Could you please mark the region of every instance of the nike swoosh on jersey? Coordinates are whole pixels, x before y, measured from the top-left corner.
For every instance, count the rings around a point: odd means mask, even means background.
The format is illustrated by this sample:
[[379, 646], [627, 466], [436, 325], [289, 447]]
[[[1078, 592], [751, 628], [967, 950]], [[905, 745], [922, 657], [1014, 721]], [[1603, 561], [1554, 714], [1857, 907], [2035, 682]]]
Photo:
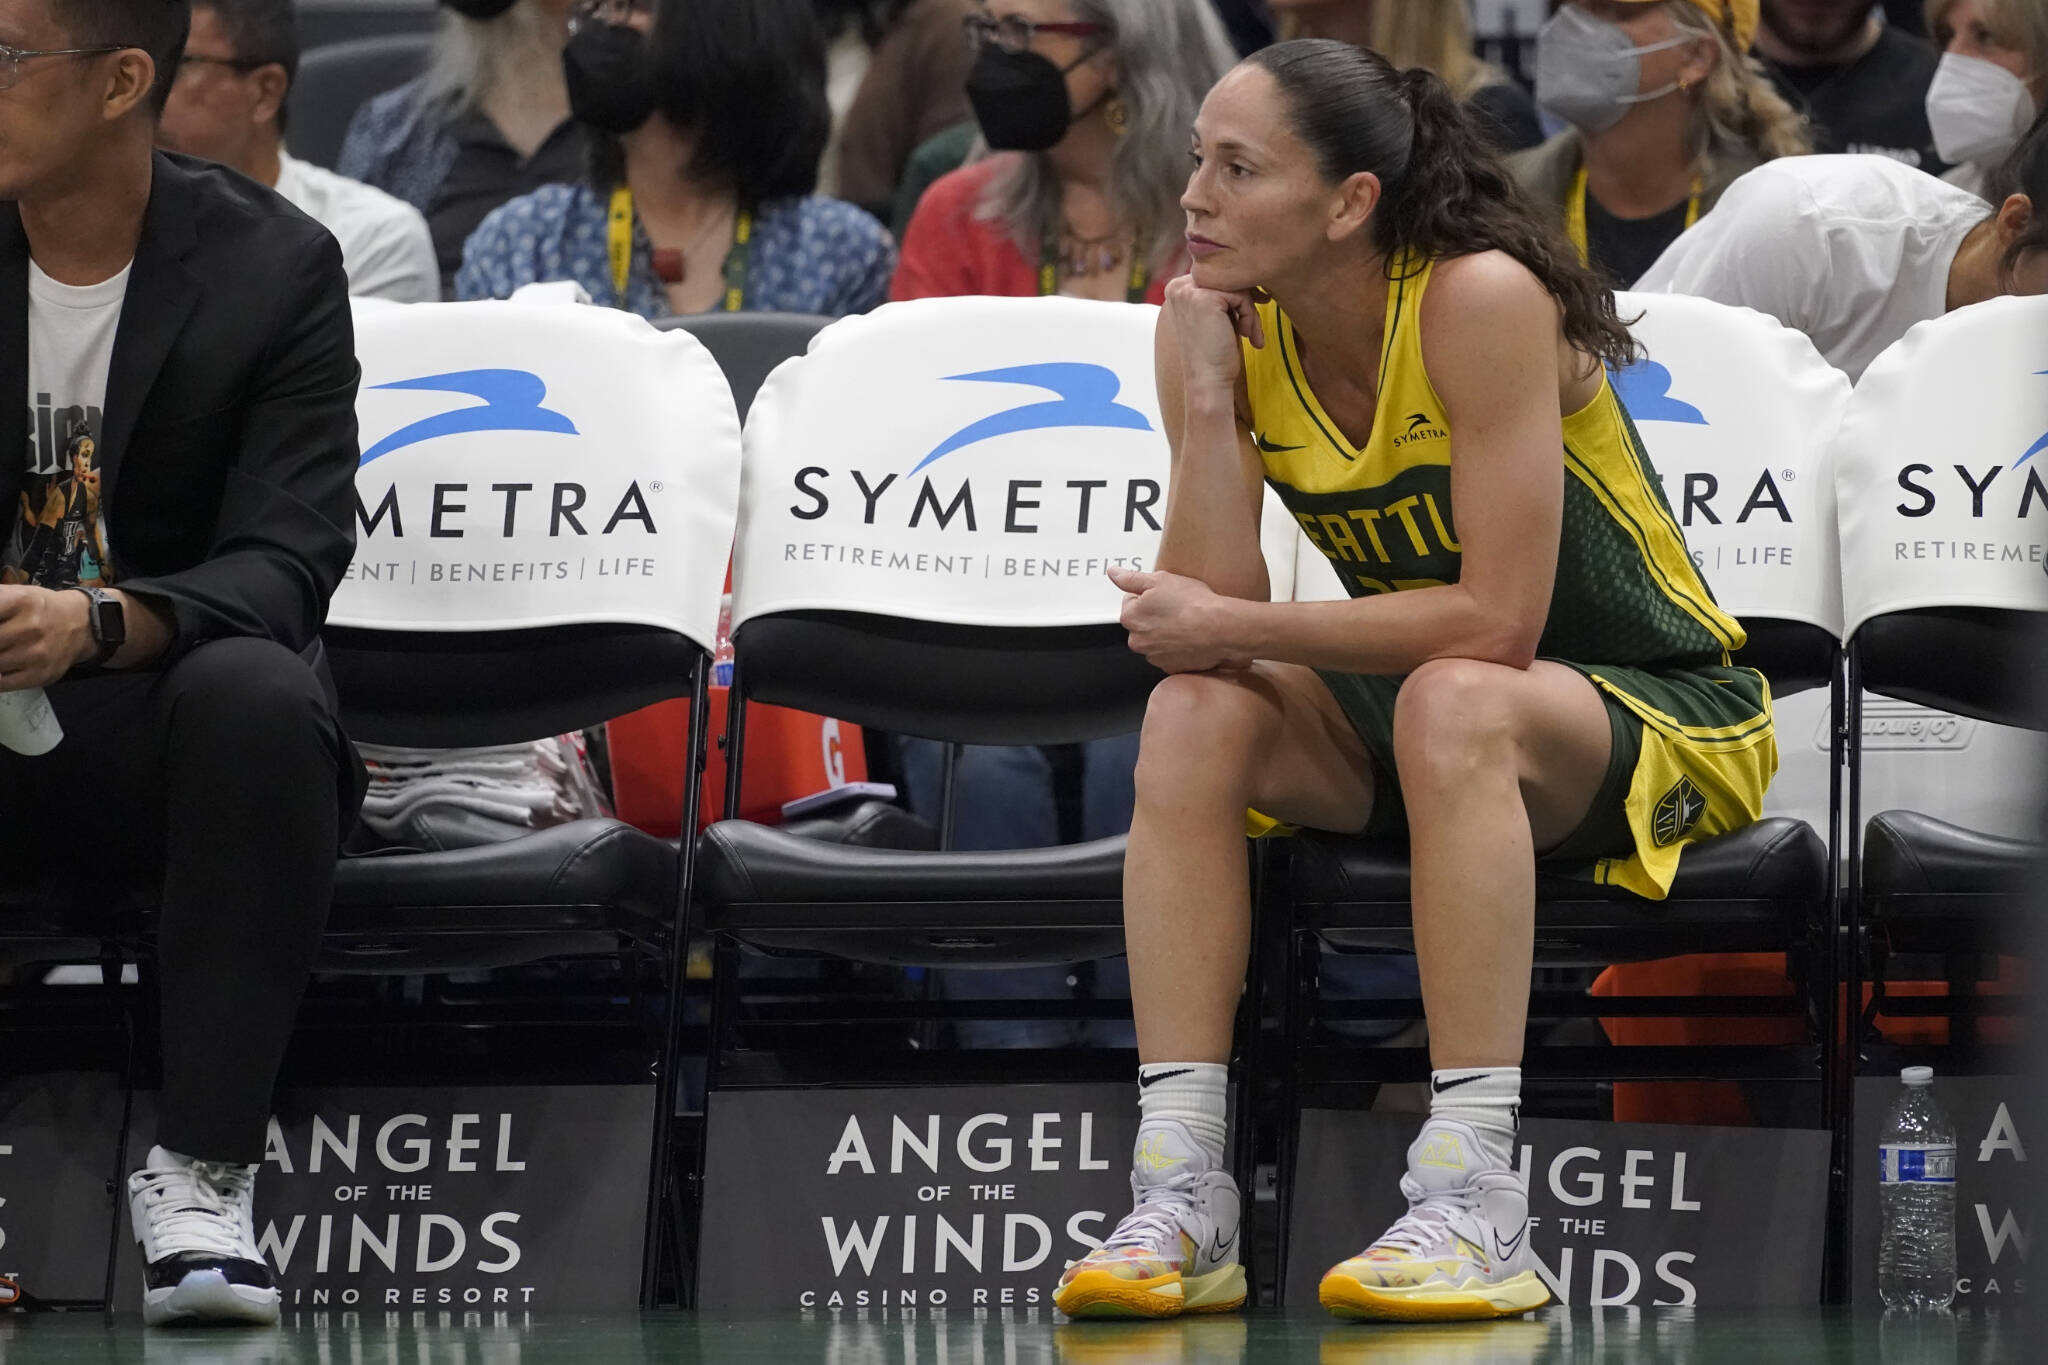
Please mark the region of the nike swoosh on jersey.
[[1272, 443], [1262, 433], [1253, 433], [1255, 447], [1262, 453], [1270, 454], [1283, 453], [1305, 449], [1303, 445], [1283, 445]]

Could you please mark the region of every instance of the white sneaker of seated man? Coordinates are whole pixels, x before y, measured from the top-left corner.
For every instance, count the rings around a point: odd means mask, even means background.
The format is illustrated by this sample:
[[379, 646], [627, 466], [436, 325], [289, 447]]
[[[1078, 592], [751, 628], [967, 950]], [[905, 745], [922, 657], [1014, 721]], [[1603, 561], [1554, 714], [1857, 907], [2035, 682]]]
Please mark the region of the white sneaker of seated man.
[[1243, 1307], [1247, 1285], [1239, 1256], [1242, 1197], [1229, 1174], [1212, 1166], [1184, 1125], [1171, 1119], [1152, 1119], [1143, 1125], [1131, 1179], [1136, 1205], [1100, 1248], [1070, 1266], [1054, 1294], [1054, 1306], [1071, 1318], [1166, 1318], [1188, 1313], [1222, 1313]]
[[144, 1317], [148, 1325], [275, 1324], [279, 1318], [280, 1292], [256, 1244], [253, 1228], [254, 1166], [196, 1161], [153, 1146], [144, 1167], [128, 1177], [131, 1225], [145, 1264]]
[[1411, 1206], [1369, 1249], [1329, 1270], [1320, 1285], [1319, 1300], [1326, 1309], [1342, 1318], [1405, 1321], [1456, 1321], [1514, 1316], [1540, 1308], [1551, 1300], [1529, 1246], [1528, 1194], [1521, 1177], [1513, 1170], [1485, 1165], [1477, 1132], [1461, 1121], [1431, 1117], [1408, 1151], [1408, 1171], [1400, 1185]]

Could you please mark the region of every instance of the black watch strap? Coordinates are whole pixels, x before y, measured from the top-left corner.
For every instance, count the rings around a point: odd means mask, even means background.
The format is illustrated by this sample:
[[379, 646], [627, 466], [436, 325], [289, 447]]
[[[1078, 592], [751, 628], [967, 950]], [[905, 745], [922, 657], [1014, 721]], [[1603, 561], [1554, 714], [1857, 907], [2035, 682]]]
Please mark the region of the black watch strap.
[[89, 602], [88, 616], [91, 633], [99, 649], [90, 663], [95, 667], [104, 667], [125, 643], [125, 614], [119, 601], [102, 589], [80, 585], [71, 589], [85, 595]]

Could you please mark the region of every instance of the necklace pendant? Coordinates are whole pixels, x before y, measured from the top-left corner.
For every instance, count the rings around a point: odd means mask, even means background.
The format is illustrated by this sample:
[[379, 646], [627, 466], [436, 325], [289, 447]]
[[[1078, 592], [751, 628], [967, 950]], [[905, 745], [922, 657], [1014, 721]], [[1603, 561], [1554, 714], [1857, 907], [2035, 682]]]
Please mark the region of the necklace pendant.
[[683, 283], [686, 278], [686, 261], [683, 251], [673, 248], [657, 248], [652, 251], [652, 265], [657, 276], [664, 284], [673, 285]]

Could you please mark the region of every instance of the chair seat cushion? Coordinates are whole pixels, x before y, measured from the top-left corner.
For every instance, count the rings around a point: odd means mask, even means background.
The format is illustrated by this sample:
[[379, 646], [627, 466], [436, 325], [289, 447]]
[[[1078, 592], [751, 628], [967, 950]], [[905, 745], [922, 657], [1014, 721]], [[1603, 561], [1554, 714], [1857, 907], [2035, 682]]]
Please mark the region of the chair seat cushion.
[[904, 965], [1000, 965], [1082, 961], [1122, 952], [1121, 896], [1125, 841], [1122, 837], [1054, 848], [1005, 851], [935, 853], [828, 843], [746, 821], [722, 821], [708, 828], [700, 842], [696, 889], [707, 927], [760, 949], [828, 953], [857, 960]]
[[[1895, 894], [2001, 895], [2019, 889], [2030, 872], [2038, 867], [2048, 848], [2034, 842], [1978, 832], [1913, 811], [1892, 810], [1870, 818], [1865, 833], [1863, 883], [1866, 894], [1877, 897]], [[1873, 913], [1882, 914], [1882, 905], [1873, 905]]]
[[[1598, 946], [1615, 957], [1654, 956], [1680, 951], [1743, 950], [1730, 944], [1754, 944], [1757, 952], [1786, 947], [1821, 906], [1826, 878], [1826, 850], [1818, 834], [1801, 820], [1770, 818], [1686, 849], [1669, 898], [1657, 903], [1618, 888], [1538, 869], [1537, 941], [1553, 948]], [[1385, 930], [1408, 930], [1409, 866], [1404, 849], [1312, 832], [1292, 840], [1289, 885], [1304, 927], [1316, 929], [1337, 946], [1398, 947]]]
[[615, 820], [584, 820], [532, 832], [507, 841], [438, 852], [396, 852], [346, 858], [337, 867], [334, 905], [322, 951], [321, 969], [397, 971], [504, 966], [575, 952], [604, 951], [622, 935], [655, 944], [663, 941], [675, 908], [676, 847]]

